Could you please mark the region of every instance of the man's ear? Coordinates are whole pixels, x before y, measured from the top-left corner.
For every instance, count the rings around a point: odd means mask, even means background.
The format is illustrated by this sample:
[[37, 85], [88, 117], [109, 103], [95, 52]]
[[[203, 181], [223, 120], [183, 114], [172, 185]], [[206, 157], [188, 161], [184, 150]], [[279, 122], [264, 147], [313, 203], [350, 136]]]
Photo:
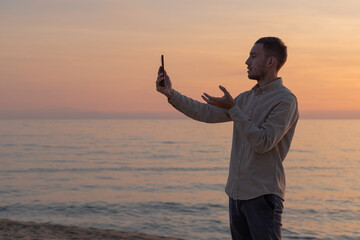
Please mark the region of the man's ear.
[[269, 67], [273, 67], [274, 65], [276, 68], [277, 63], [277, 59], [273, 56], [269, 56], [271, 57], [268, 57], [266, 61], [266, 65]]

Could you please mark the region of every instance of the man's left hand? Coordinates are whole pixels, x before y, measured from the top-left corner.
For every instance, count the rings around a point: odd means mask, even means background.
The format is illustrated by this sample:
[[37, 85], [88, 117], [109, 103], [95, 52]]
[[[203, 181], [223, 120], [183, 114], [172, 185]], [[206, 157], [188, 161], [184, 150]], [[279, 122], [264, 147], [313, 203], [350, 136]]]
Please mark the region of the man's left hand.
[[235, 104], [234, 100], [230, 94], [224, 87], [220, 86], [218, 87], [224, 92], [224, 96], [222, 97], [213, 97], [205, 93], [201, 96], [207, 103], [221, 108], [229, 110], [231, 108], [235, 105]]

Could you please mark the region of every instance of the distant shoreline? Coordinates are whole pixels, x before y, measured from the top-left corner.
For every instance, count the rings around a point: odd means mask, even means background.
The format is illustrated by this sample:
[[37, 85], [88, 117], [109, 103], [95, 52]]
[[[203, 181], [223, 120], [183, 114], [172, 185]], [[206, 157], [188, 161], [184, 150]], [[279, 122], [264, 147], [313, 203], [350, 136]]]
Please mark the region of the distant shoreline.
[[[53, 120], [60, 119], [97, 119], [101, 120], [112, 119], [163, 119], [168, 120], [175, 119], [188, 119], [186, 116], [180, 113], [173, 110], [166, 112], [100, 112], [94, 111], [72, 110], [30, 110], [26, 111], [0, 111], [0, 120], [8, 120], [17, 119], [21, 120], [32, 119], [55, 119]], [[300, 119], [320, 120], [321, 119], [337, 119], [342, 120], [349, 119], [353, 120], [360, 119], [360, 111], [301, 111], [300, 114]]]
[[17, 239], [29, 240], [35, 238], [41, 240], [56, 239], [60, 240], [79, 239], [85, 239], [90, 240], [94, 239], [113, 240], [182, 240], [177, 238], [157, 236], [145, 234], [121, 231], [108, 229], [104, 229], [88, 227], [68, 226], [57, 224], [43, 223], [29, 222], [17, 221], [6, 219], [0, 219], [0, 239], [8, 240]]
[[[181, 117], [160, 117], [156, 116], [150, 117], [135, 117], [137, 116], [131, 117], [79, 117], [74, 116], [57, 117], [45, 116], [33, 117], [27, 116], [21, 117], [15, 116], [3, 117], [5, 116], [0, 116], [0, 121], [17, 120], [185, 120], [194, 121], [192, 119], [180, 116]], [[360, 117], [312, 117], [304, 116], [303, 118], [301, 115], [299, 120], [360, 120]]]

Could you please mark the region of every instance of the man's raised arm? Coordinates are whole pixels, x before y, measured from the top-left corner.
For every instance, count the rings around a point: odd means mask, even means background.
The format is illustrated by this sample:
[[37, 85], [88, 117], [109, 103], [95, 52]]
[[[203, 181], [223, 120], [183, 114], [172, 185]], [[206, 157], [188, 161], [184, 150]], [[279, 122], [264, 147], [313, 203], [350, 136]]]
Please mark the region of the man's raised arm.
[[[156, 82], [156, 90], [161, 93], [165, 95], [168, 99], [169, 103], [173, 105], [176, 109], [192, 119], [204, 122], [211, 123], [216, 123], [221, 122], [232, 121], [228, 113], [225, 109], [215, 106], [209, 104], [205, 104], [185, 96], [181, 94], [172, 88], [172, 84], [170, 79], [165, 70], [163, 73], [161, 66], [158, 72], [158, 76]], [[164, 80], [164, 84], [162, 87], [160, 83]]]

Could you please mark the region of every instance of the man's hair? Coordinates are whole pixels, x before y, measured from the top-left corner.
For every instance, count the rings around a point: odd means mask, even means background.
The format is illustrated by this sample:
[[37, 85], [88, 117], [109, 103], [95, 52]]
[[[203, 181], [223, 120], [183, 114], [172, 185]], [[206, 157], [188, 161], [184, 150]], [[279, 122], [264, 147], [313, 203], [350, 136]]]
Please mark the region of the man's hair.
[[256, 41], [255, 44], [263, 44], [263, 50], [264, 48], [266, 58], [273, 56], [277, 59], [277, 67], [276, 65], [277, 70], [278, 70], [283, 66], [287, 59], [287, 48], [285, 44], [284, 44], [282, 40], [276, 37], [263, 37]]

